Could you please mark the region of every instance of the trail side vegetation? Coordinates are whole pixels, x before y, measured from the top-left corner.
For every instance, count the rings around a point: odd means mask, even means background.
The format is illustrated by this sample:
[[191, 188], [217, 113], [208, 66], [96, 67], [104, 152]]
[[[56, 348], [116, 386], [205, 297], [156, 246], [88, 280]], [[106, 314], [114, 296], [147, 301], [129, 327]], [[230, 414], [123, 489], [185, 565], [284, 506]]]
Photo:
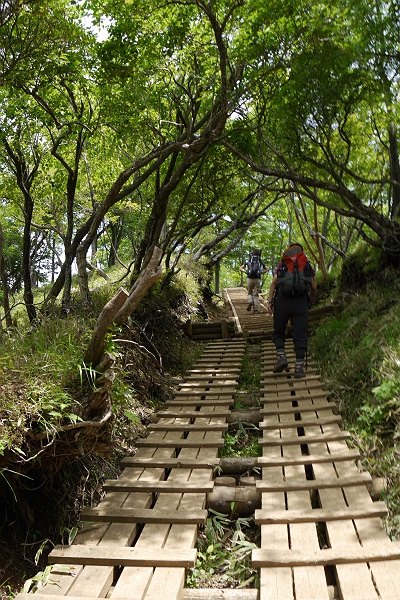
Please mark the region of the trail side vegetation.
[[311, 339], [312, 356], [317, 359], [322, 375], [330, 390], [332, 396], [339, 404], [340, 412], [344, 419], [344, 426], [352, 433], [352, 444], [361, 452], [360, 468], [367, 470], [372, 476], [385, 478], [386, 490], [383, 495], [389, 510], [386, 526], [389, 535], [394, 539], [400, 539], [400, 474], [398, 469], [400, 446], [400, 378], [399, 374], [400, 356], [400, 309], [399, 292], [400, 280], [398, 270], [390, 267], [376, 272], [373, 257], [368, 257], [366, 251], [355, 255], [344, 265], [342, 276], [337, 282], [337, 289], [343, 286], [340, 294], [342, 309], [340, 313], [320, 324]]
[[[182, 333], [186, 319], [218, 319], [221, 313], [221, 289], [245, 283], [239, 269], [251, 247], [259, 247], [268, 270], [264, 290], [287, 242], [300, 241], [317, 271], [320, 303], [338, 301], [342, 310], [315, 331], [312, 349], [363, 455], [362, 465], [388, 479], [387, 500], [391, 510], [387, 531], [397, 537], [399, 524], [397, 457], [399, 396], [398, 297], [400, 254], [400, 167], [398, 146], [400, 13], [398, 3], [367, 0], [170, 0], [0, 0], [0, 486], [0, 562], [8, 567], [10, 539], [22, 550], [21, 566], [28, 572], [50, 544], [75, 530], [80, 508], [90, 498], [101, 498], [101, 480], [118, 472], [119, 456], [135, 450], [135, 440], [144, 433], [150, 414], [170, 396], [175, 383], [202, 350]], [[243, 367], [241, 387], [256, 396], [257, 380], [249, 359]], [[0, 583], [1, 594], [8, 596], [10, 581], [7, 575]], [[240, 445], [239, 426], [228, 452]]]

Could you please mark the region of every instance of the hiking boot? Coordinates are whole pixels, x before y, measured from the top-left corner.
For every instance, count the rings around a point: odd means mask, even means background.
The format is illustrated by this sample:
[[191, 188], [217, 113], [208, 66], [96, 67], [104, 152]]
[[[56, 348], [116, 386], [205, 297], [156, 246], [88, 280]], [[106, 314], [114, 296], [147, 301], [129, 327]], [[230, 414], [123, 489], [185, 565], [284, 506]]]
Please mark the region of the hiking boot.
[[258, 312], [258, 308], [254, 308], [254, 314], [258, 314], [259, 310]]
[[250, 301], [247, 306], [247, 309], [245, 310], [250, 311], [253, 305], [252, 301], [251, 303]]
[[284, 356], [279, 356], [277, 361], [276, 365], [273, 370], [274, 373], [279, 373], [286, 369], [288, 366], [288, 362], [286, 356], [282, 355]]
[[294, 377], [296, 378], [300, 378], [305, 377], [305, 373], [304, 366], [300, 364], [295, 366], [295, 370]]

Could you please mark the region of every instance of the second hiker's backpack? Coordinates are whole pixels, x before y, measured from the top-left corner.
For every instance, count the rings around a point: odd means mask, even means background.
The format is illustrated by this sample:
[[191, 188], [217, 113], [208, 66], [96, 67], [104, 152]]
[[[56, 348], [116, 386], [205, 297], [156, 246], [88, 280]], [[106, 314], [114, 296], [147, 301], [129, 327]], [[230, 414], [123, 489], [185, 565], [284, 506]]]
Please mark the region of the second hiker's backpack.
[[252, 255], [247, 263], [247, 267], [246, 272], [248, 278], [261, 278], [262, 268], [262, 264], [260, 255], [253, 254], [255, 255]]
[[277, 287], [284, 296], [288, 296], [297, 297], [306, 295], [311, 289], [313, 276], [313, 270], [306, 256], [299, 245], [293, 245], [286, 249], [283, 254], [281, 266], [278, 271]]

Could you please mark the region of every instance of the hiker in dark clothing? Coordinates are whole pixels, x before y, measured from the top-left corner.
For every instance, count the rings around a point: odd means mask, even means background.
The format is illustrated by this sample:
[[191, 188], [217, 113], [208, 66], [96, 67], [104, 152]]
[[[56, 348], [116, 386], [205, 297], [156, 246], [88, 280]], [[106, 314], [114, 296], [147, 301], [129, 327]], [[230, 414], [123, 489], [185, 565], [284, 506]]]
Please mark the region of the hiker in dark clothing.
[[[305, 376], [304, 364], [308, 346], [308, 317], [310, 302], [310, 296], [316, 290], [315, 273], [303, 252], [301, 244], [293, 244], [285, 251], [292, 262], [301, 264], [299, 274], [297, 265], [295, 272], [285, 266], [285, 252], [283, 260], [278, 266], [274, 274], [269, 293], [268, 308], [274, 319], [274, 330], [272, 338], [277, 352], [277, 363], [273, 370], [274, 373], [279, 373], [288, 368], [288, 361], [285, 353], [286, 327], [290, 319], [293, 331], [293, 342], [296, 359], [294, 377], [299, 378]], [[304, 280], [297, 290], [288, 290], [295, 278]], [[303, 270], [306, 275], [302, 276]]]
[[262, 274], [265, 269], [265, 266], [261, 259], [261, 251], [258, 249], [253, 249], [251, 255], [244, 265], [241, 265], [240, 270], [247, 274], [247, 278], [246, 287], [248, 295], [247, 311], [250, 311], [253, 306], [255, 315], [259, 312], [259, 294], [261, 290], [261, 278]]

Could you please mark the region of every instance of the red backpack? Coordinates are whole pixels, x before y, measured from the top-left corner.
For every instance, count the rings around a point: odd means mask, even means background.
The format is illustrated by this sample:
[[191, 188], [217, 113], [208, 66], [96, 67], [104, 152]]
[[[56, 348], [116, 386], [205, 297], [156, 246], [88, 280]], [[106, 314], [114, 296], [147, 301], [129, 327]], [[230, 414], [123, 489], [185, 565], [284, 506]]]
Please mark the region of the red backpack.
[[313, 275], [313, 270], [309, 262], [300, 245], [293, 245], [286, 249], [283, 254], [281, 266], [278, 270], [277, 289], [285, 296], [290, 296], [297, 297], [306, 295], [311, 290]]

